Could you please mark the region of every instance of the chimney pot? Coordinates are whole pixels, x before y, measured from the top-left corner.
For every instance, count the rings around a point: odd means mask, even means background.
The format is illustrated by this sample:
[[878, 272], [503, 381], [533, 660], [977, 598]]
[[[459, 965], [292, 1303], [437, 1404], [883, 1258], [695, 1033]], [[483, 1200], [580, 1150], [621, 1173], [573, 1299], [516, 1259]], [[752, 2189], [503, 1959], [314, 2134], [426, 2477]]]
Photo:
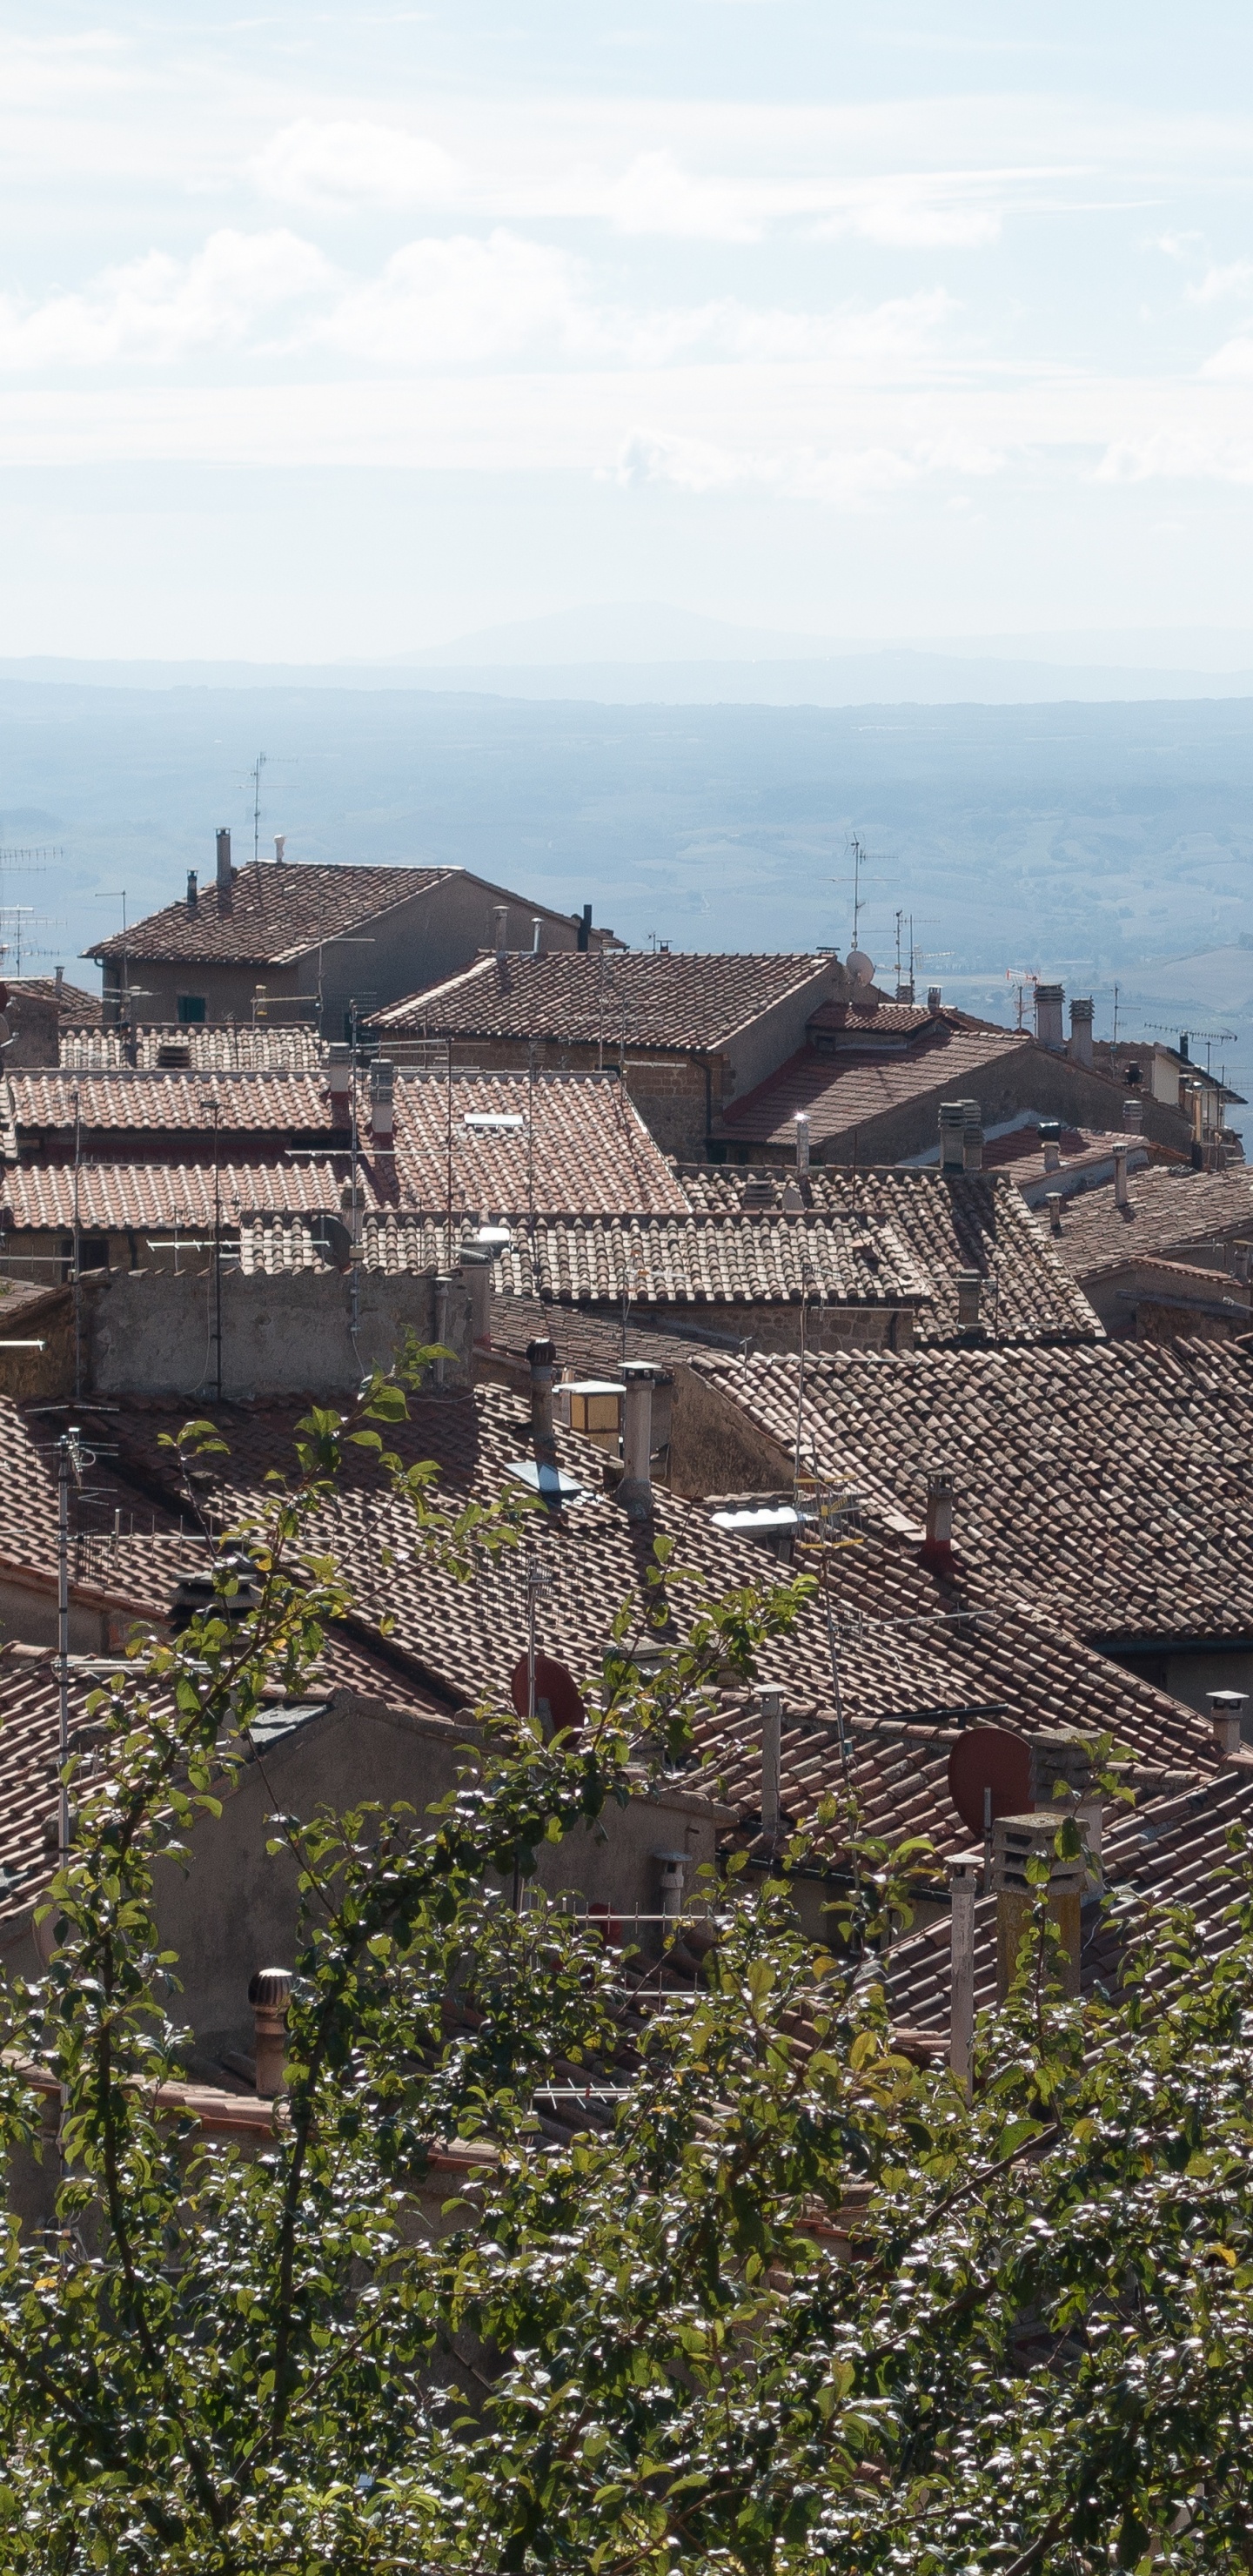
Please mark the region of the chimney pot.
[[188, 871], [186, 903], [189, 914], [195, 914], [198, 907], [198, 880], [196, 870]]
[[1052, 1051], [1063, 1051], [1063, 1017], [1064, 989], [1061, 985], [1037, 984], [1035, 994], [1036, 1040], [1039, 1045]]
[[540, 954], [542, 924], [542, 916], [532, 916], [532, 954]]
[[1128, 1143], [1123, 1139], [1118, 1139], [1113, 1146], [1114, 1184], [1115, 1206], [1125, 1208], [1129, 1205], [1127, 1175]]
[[1240, 1750], [1243, 1742], [1242, 1711], [1247, 1702], [1247, 1694], [1226, 1690], [1217, 1690], [1206, 1693], [1211, 1715], [1215, 1750], [1221, 1759], [1229, 1759]]
[[577, 950], [581, 953], [587, 953], [590, 948], [590, 938], [593, 908], [590, 903], [586, 903], [583, 908], [581, 920], [579, 921], [577, 935]]
[[964, 1102], [965, 1117], [963, 1133], [963, 1167], [966, 1172], [977, 1172], [982, 1170], [984, 1140], [981, 1105], [974, 1101]]
[[1143, 1126], [1143, 1103], [1139, 1097], [1129, 1097], [1124, 1100], [1122, 1114], [1124, 1131], [1133, 1134], [1141, 1133]]
[[810, 1165], [810, 1122], [808, 1113], [797, 1113], [795, 1120], [796, 1154], [796, 1168], [798, 1176], [808, 1173]]
[[286, 834], [274, 835], [275, 864], [280, 864], [284, 862]]
[[773, 1850], [778, 1838], [780, 1823], [781, 1773], [782, 1693], [777, 1688], [766, 1688], [761, 1693], [762, 1751], [762, 1789], [761, 1830], [763, 1838]]
[[493, 908], [493, 919], [495, 927], [495, 947], [497, 954], [504, 954], [507, 944], [508, 906], [498, 905]]
[[1093, 1033], [1094, 1005], [1092, 999], [1074, 998], [1070, 1005], [1071, 1030], [1069, 1052], [1071, 1060], [1090, 1069], [1093, 1064]]
[[1049, 1213], [1050, 1228], [1053, 1234], [1060, 1237], [1062, 1232], [1061, 1215], [1063, 1203], [1063, 1194], [1058, 1191], [1052, 1191], [1046, 1194], [1045, 1203]]
[[941, 1102], [939, 1109], [940, 1164], [942, 1172], [953, 1173], [965, 1171], [965, 1145], [966, 1105], [964, 1101]]
[[625, 1391], [623, 1445], [624, 1474], [617, 1488], [616, 1497], [632, 1520], [647, 1520], [652, 1516], [653, 1498], [651, 1481], [653, 1368], [649, 1363], [625, 1362], [621, 1371]]
[[254, 2079], [258, 2097], [273, 2098], [285, 2091], [284, 2049], [286, 2020], [293, 1982], [291, 1971], [280, 1968], [267, 1968], [256, 1972], [249, 1983], [249, 2000], [254, 2010]]
[[927, 998], [927, 1010], [933, 1016], [939, 1013], [942, 1003], [942, 990], [939, 986], [928, 987]]
[[[530, 1371], [531, 1391], [532, 1441], [537, 1469], [549, 1468], [555, 1481], [557, 1474], [557, 1458], [553, 1404], [553, 1379], [556, 1360], [555, 1345], [547, 1336], [532, 1340], [525, 1348]], [[556, 1503], [560, 1506], [560, 1489], [556, 1486]]]
[[392, 1062], [377, 1058], [371, 1069], [370, 1085], [371, 1137], [376, 1150], [388, 1152], [393, 1148], [394, 1126], [394, 1088], [395, 1070]]
[[953, 1528], [953, 1505], [955, 1481], [951, 1473], [944, 1470], [932, 1470], [927, 1474], [926, 1547], [928, 1552], [947, 1555], [951, 1553]]
[[232, 873], [231, 846], [231, 834], [228, 828], [222, 827], [217, 830], [216, 839], [216, 874], [219, 887], [230, 884]]
[[979, 1329], [982, 1277], [978, 1271], [963, 1269], [956, 1272], [958, 1330], [969, 1331]]

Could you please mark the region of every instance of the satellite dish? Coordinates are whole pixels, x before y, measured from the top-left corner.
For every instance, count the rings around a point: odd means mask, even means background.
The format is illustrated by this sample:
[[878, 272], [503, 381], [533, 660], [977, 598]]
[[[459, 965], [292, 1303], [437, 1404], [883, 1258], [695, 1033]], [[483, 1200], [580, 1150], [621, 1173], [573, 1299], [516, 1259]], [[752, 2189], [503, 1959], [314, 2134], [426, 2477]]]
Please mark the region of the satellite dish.
[[948, 1788], [963, 1823], [972, 1834], [982, 1836], [984, 1829], [984, 1792], [991, 1790], [991, 1817], [1026, 1813], [1031, 1809], [1031, 1770], [1029, 1746], [1022, 1738], [995, 1727], [978, 1727], [964, 1730], [950, 1752], [948, 1767]]
[[[535, 1658], [535, 1709], [541, 1722], [555, 1733], [573, 1730], [583, 1725], [586, 1713], [580, 1693], [572, 1675], [564, 1665], [538, 1651]], [[528, 1659], [525, 1653], [519, 1657], [511, 1676], [511, 1698], [517, 1714], [525, 1718], [528, 1707]]]
[[868, 986], [873, 980], [875, 969], [874, 962], [866, 952], [855, 946], [850, 951], [846, 961], [846, 970], [852, 981], [859, 986]]

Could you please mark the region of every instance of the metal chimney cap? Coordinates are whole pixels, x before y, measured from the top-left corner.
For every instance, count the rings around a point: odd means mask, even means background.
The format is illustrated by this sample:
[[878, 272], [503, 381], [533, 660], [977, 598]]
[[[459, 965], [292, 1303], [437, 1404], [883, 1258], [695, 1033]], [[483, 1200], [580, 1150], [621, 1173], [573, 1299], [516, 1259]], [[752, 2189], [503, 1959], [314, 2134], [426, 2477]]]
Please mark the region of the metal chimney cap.
[[532, 1369], [550, 1367], [556, 1363], [556, 1348], [551, 1338], [544, 1337], [535, 1339], [526, 1345], [525, 1355]]
[[285, 1968], [272, 1968], [256, 1970], [249, 1984], [248, 1999], [254, 2008], [285, 2011], [289, 2003], [293, 1984], [293, 1973]]

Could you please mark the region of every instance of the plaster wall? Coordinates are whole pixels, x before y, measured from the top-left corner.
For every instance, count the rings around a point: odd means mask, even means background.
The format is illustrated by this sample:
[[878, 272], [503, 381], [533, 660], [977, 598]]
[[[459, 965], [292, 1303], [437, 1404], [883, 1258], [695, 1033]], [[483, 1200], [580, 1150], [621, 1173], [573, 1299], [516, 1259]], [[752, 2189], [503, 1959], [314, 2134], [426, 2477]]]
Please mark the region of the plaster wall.
[[[357, 1331], [353, 1333], [350, 1276], [328, 1269], [266, 1276], [225, 1269], [221, 1277], [222, 1393], [227, 1398], [351, 1393], [374, 1366], [389, 1368], [406, 1329], [428, 1344], [436, 1339], [436, 1283], [430, 1274], [393, 1276], [361, 1271]], [[91, 1282], [90, 1382], [95, 1394], [198, 1394], [216, 1384], [215, 1297], [212, 1270], [175, 1272], [155, 1269], [104, 1273]], [[447, 1290], [440, 1333], [456, 1357], [448, 1366], [450, 1378], [466, 1370], [470, 1345], [469, 1297], [459, 1272]]]

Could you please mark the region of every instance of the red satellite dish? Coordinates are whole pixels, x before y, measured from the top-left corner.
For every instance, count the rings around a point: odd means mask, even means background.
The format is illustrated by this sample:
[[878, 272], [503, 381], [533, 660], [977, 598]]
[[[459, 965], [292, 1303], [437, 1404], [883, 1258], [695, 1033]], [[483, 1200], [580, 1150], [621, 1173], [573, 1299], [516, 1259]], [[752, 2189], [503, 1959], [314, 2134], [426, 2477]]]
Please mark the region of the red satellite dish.
[[1026, 1813], [1031, 1808], [1031, 1772], [1029, 1746], [1023, 1739], [998, 1728], [978, 1727], [963, 1731], [950, 1752], [947, 1777], [950, 1793], [963, 1823], [973, 1835], [983, 1836], [985, 1816], [985, 1791], [991, 1790], [991, 1817]]
[[[557, 1733], [581, 1727], [585, 1720], [585, 1707], [573, 1677], [565, 1666], [540, 1652], [535, 1656], [535, 1713]], [[526, 1717], [528, 1706], [528, 1659], [525, 1653], [518, 1659], [511, 1676], [511, 1695], [514, 1707], [520, 1717]]]

